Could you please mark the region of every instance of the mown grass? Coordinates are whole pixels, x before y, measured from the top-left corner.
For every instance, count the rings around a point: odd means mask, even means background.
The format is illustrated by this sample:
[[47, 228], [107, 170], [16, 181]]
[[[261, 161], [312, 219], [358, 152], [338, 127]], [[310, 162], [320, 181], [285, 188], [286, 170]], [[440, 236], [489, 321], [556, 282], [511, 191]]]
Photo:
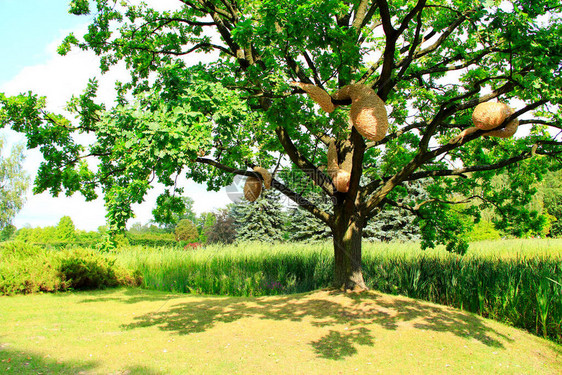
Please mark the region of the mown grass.
[[346, 374], [350, 373], [481, 374], [559, 374], [562, 353], [560, 346], [511, 327], [462, 311], [405, 297], [387, 295], [377, 292], [354, 294], [335, 293], [326, 290], [286, 296], [246, 297], [201, 296], [122, 288], [100, 291], [0, 297], [0, 373], [13, 374], [230, 374]]
[[[421, 251], [418, 244], [365, 244], [363, 254], [363, 266], [366, 282], [371, 289], [394, 294], [398, 294], [460, 308], [516, 326], [562, 343], [562, 240], [509, 240], [475, 243], [468, 254], [463, 257], [446, 252], [443, 248]], [[125, 248], [117, 256], [118, 261], [126, 267], [137, 270], [143, 276], [143, 286], [150, 289], [188, 293], [241, 296], [254, 296], [299, 293], [329, 287], [332, 279], [333, 259], [331, 244], [281, 244], [273, 246], [259, 243], [250, 243], [224, 247], [208, 247], [194, 252], [175, 249]]]

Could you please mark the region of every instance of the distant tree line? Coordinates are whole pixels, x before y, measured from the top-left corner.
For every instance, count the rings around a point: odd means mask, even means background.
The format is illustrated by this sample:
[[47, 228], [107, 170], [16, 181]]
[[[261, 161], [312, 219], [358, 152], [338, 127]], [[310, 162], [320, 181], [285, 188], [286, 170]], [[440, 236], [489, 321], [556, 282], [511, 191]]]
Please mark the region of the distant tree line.
[[[181, 197], [174, 203], [183, 205], [182, 214], [167, 215], [164, 211], [153, 212], [155, 221], [147, 224], [133, 223], [128, 230], [116, 239], [118, 245], [166, 246], [184, 246], [190, 243], [209, 244], [257, 241], [266, 242], [314, 242], [331, 240], [331, 232], [318, 219], [302, 208], [283, 204], [279, 192], [265, 191], [259, 199], [253, 202], [242, 199], [214, 212], [207, 212], [197, 215], [193, 210], [193, 198]], [[528, 221], [517, 227], [502, 226], [502, 218], [491, 214], [483, 209], [481, 213], [481, 220], [475, 223], [472, 218], [463, 216], [462, 211], [481, 208], [469, 206], [458, 208], [458, 226], [464, 226], [467, 241], [498, 239], [505, 236], [516, 237], [562, 237], [562, 171], [548, 173], [545, 179], [537, 184], [537, 191], [532, 201], [526, 203], [530, 216]], [[377, 220], [369, 223], [362, 232], [366, 241], [415, 241], [421, 239], [419, 225], [432, 225], [423, 222], [411, 211], [403, 208], [427, 196], [422, 183], [413, 183], [404, 187], [402, 194], [401, 207], [392, 207], [379, 215]], [[90, 247], [99, 246], [107, 236], [106, 226], [99, 227], [97, 231], [84, 231], [76, 229], [70, 217], [65, 216], [54, 226], [39, 228], [19, 228], [7, 223], [0, 232], [0, 241], [15, 240], [49, 246], [65, 246], [70, 244]], [[331, 203], [322, 201], [321, 195], [312, 194], [310, 199], [315, 199], [315, 205], [329, 211]], [[493, 182], [500, 184], [509, 183], [508, 175]], [[517, 209], [517, 205], [512, 204], [511, 209]]]

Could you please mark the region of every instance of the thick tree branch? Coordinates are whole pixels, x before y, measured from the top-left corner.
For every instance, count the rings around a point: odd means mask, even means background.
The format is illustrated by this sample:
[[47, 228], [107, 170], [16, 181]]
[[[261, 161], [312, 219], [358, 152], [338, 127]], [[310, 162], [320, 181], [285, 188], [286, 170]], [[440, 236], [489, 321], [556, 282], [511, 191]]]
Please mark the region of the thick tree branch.
[[[333, 224], [333, 220], [330, 214], [320, 209], [307, 199], [301, 195], [293, 191], [285, 185], [273, 178], [272, 181], [272, 186], [288, 197], [294, 202], [305, 209], [319, 219], [331, 227]], [[252, 171], [238, 169], [230, 167], [211, 159], [199, 157], [195, 159], [196, 162], [209, 165], [224, 171], [228, 173], [261, 179], [264, 179], [259, 173]]]
[[328, 195], [333, 196], [335, 192], [335, 190], [330, 179], [300, 153], [290, 138], [287, 130], [280, 126], [275, 129], [279, 140], [285, 151], [293, 163], [307, 175], [313, 182], [324, 190]]

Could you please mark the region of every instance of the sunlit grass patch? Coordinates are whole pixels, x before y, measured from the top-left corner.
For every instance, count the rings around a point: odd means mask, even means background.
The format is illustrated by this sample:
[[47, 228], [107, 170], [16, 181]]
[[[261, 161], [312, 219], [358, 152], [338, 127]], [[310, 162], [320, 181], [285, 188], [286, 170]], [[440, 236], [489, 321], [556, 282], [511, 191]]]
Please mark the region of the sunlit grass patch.
[[0, 315], [3, 325], [0, 341], [0, 370], [18, 374], [55, 373], [65, 374], [90, 373], [97, 374], [120, 373], [149, 374], [213, 374], [236, 373], [252, 374], [323, 373], [441, 373], [449, 371], [455, 373], [552, 374], [559, 370], [560, 346], [507, 326], [462, 311], [411, 299], [371, 292], [358, 295], [337, 293], [326, 290], [289, 296], [243, 297], [211, 297], [175, 294], [135, 289], [115, 289], [106, 291], [8, 297], [0, 297]]

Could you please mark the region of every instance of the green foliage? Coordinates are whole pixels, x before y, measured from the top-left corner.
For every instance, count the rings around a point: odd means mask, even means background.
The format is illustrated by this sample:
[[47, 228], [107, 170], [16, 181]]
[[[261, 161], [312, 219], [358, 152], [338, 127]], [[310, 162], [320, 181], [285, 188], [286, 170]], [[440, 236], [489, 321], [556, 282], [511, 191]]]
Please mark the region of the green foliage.
[[550, 227], [549, 236], [556, 237], [562, 236], [562, 171], [555, 171], [557, 172], [550, 173], [546, 175], [544, 180], [539, 189], [543, 197], [543, 205], [545, 210], [551, 218], [550, 219], [551, 224]]
[[181, 219], [177, 225], [174, 232], [175, 234], [176, 241], [184, 241], [189, 243], [198, 241], [199, 235], [196, 225], [189, 219]]
[[497, 240], [501, 238], [501, 233], [497, 230], [495, 228], [492, 222], [482, 220], [473, 226], [472, 230], [467, 234], [467, 240], [472, 242], [473, 241], [493, 240]]
[[13, 225], [10, 224], [6, 226], [0, 231], [0, 242], [7, 241], [13, 238], [17, 230], [17, 228]]
[[139, 246], [156, 247], [177, 246], [177, 242], [174, 234], [170, 233], [143, 233], [129, 232], [126, 236], [129, 246]]
[[81, 231], [75, 229], [74, 225], [70, 217], [64, 215], [59, 222], [56, 227], [51, 227], [22, 228], [17, 230], [13, 238], [18, 241], [54, 248], [62, 248], [75, 246], [90, 247], [100, 246], [105, 237], [105, 233]]
[[217, 215], [211, 212], [208, 212], [201, 214], [197, 221], [197, 226], [199, 234], [199, 243], [207, 243], [209, 234], [213, 227], [214, 227], [217, 220]]
[[50, 292], [64, 290], [67, 288], [66, 282], [59, 277], [56, 270], [57, 264], [57, 260], [53, 253], [43, 248], [14, 241], [0, 244], [0, 294], [5, 295], [9, 295], [19, 293]]
[[71, 218], [68, 216], [63, 216], [60, 220], [56, 227], [55, 231], [55, 235], [58, 241], [63, 242], [73, 242], [76, 238], [76, 230]]
[[187, 219], [193, 222], [196, 222], [196, 215], [193, 211], [193, 204], [194, 202], [192, 198], [184, 196], [170, 196], [168, 190], [167, 192], [157, 198], [157, 206], [153, 211], [154, 222], [161, 225], [165, 228], [171, 230], [178, 225], [179, 222], [183, 219]]
[[25, 197], [29, 184], [29, 178], [23, 169], [24, 154], [23, 147], [19, 145], [14, 146], [8, 156], [4, 155], [4, 139], [0, 137], [0, 230], [10, 225], [12, 220], [18, 211], [22, 208], [25, 201]]
[[95, 252], [81, 249], [76, 249], [62, 254], [60, 262], [57, 268], [61, 278], [65, 283], [66, 287], [76, 290], [83, 290], [100, 289], [122, 285], [138, 285], [138, 279], [130, 276], [124, 271], [115, 266], [115, 260], [99, 254]]
[[[406, 197], [405, 182], [422, 181], [429, 197], [412, 197], [406, 210], [417, 212], [424, 249], [444, 242], [450, 251], [462, 254], [468, 245], [464, 238], [482, 210], [495, 210], [494, 227], [513, 236], [541, 233], [546, 224], [546, 216], [528, 206], [537, 183], [549, 169], [561, 169], [551, 162], [561, 153], [561, 143], [548, 132], [548, 127], [562, 128], [562, 69], [562, 19], [557, 0], [515, 1], [503, 3], [472, 1], [370, 2], [268, 0], [183, 2], [172, 10], [160, 11], [143, 4], [136, 5], [98, 0], [85, 36], [68, 35], [58, 51], [63, 54], [76, 47], [99, 55], [102, 72], [122, 62], [128, 69], [131, 79], [117, 84], [117, 106], [108, 109], [95, 98], [99, 83], [92, 79], [81, 96], [70, 98], [67, 109], [79, 119], [75, 123], [45, 110], [45, 99], [31, 93], [10, 97], [0, 94], [0, 125], [25, 134], [28, 148], [40, 148], [44, 158], [35, 183], [34, 192], [49, 191], [52, 195], [80, 193], [91, 201], [100, 190], [104, 194], [110, 235], [121, 231], [133, 214], [131, 206], [144, 200], [153, 183], [161, 183], [168, 189], [158, 199], [154, 214], [159, 222], [170, 223], [183, 216], [182, 188], [176, 184], [180, 174], [215, 191], [232, 183], [234, 174], [247, 174], [254, 165], [293, 174], [292, 181], [279, 179], [274, 186], [329, 227], [371, 223], [383, 209], [400, 206]], [[386, 104], [389, 120], [388, 136], [378, 142], [367, 142], [347, 125], [348, 105], [327, 114], [316, 109], [312, 100], [288, 84], [292, 81], [315, 83], [331, 93], [352, 82], [370, 86]], [[450, 141], [462, 130], [472, 126], [471, 114], [478, 102], [498, 100], [514, 106], [523, 125], [516, 138], [485, 137], [478, 131], [455, 143]], [[338, 159], [355, 163], [349, 193], [335, 193], [329, 177], [318, 168], [326, 163], [327, 140], [335, 140], [339, 147]], [[305, 198], [313, 186], [333, 203], [331, 212], [319, 208]], [[278, 224], [261, 220], [252, 230], [241, 233], [242, 239], [263, 238], [265, 232]], [[70, 1], [71, 14], [89, 14], [89, 1]], [[211, 52], [209, 62], [187, 65], [187, 54]], [[494, 177], [506, 174], [511, 178], [503, 185], [494, 185]], [[89, 134], [90, 144], [75, 142], [79, 134]], [[97, 158], [94, 168], [86, 162], [86, 155]], [[267, 238], [277, 239], [276, 228]]]
[[[324, 223], [309, 212], [299, 206], [290, 209], [286, 216], [287, 221], [285, 225], [285, 229], [288, 235], [288, 240], [293, 241], [316, 242], [325, 241], [333, 236], [330, 230]], [[318, 194], [312, 194], [307, 197], [314, 201], [317, 207], [327, 211], [331, 211], [332, 202], [326, 199], [322, 196]]]
[[71, 289], [81, 289], [102, 288], [120, 285], [136, 286], [141, 282], [138, 275], [114, 264], [115, 260], [94, 250], [89, 250], [78, 248], [63, 251], [51, 250], [17, 241], [0, 243], [0, 294], [7, 295], [19, 293], [51, 292], [64, 291]]
[[215, 220], [213, 225], [209, 227], [206, 231], [207, 243], [212, 244], [229, 244], [233, 243], [236, 239], [236, 232], [235, 221], [228, 209], [222, 209], [217, 212], [214, 216]]

